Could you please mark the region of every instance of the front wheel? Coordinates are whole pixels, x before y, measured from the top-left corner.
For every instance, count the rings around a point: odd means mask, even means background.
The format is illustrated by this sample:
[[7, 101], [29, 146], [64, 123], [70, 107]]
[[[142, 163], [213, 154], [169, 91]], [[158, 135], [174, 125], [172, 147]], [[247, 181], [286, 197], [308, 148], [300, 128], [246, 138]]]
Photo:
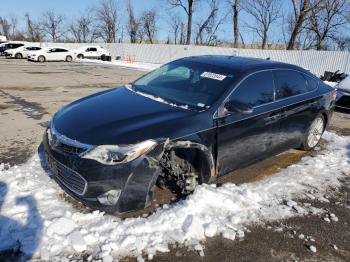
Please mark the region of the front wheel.
[[317, 146], [321, 138], [325, 128], [325, 119], [322, 115], [318, 115], [311, 124], [304, 138], [304, 140], [302, 145], [302, 149], [307, 151], [311, 150]]
[[38, 61], [41, 62], [45, 62], [46, 61], [45, 57], [41, 55], [41, 56], [38, 57]]
[[72, 56], [67, 56], [66, 58], [66, 62], [71, 62], [72, 60]]
[[15, 56], [16, 59], [22, 59], [23, 57], [21, 53], [16, 53]]

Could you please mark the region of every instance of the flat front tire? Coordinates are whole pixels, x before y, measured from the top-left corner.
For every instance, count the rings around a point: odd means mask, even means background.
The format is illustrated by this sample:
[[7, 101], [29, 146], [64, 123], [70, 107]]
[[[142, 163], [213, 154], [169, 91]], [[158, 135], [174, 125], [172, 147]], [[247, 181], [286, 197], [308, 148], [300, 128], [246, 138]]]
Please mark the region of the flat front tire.
[[325, 128], [325, 119], [322, 115], [318, 115], [313, 121], [310, 126], [304, 138], [303, 144], [302, 145], [302, 149], [306, 151], [309, 151], [316, 147], [320, 141]]
[[45, 62], [46, 61], [45, 57], [41, 55], [41, 56], [38, 57], [38, 61], [41, 62]]

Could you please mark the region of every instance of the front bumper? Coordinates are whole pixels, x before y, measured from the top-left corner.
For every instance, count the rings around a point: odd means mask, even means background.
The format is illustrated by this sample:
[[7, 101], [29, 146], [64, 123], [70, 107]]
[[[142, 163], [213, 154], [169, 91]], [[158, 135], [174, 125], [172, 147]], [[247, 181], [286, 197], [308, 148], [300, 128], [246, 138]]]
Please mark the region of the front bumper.
[[[108, 165], [104, 165], [94, 160], [81, 158], [77, 155], [60, 152], [51, 149], [48, 143], [47, 133], [45, 133], [43, 141], [44, 151], [46, 162], [56, 182], [70, 195], [77, 200], [90, 208], [105, 211], [109, 213], [119, 214], [132, 211], [141, 210], [149, 206], [152, 200], [154, 187], [161, 169], [158, 164], [164, 150], [164, 145], [160, 144], [147, 154], [126, 164]], [[112, 190], [121, 190], [120, 195], [115, 205], [103, 205], [98, 201], [98, 197]]]
[[345, 109], [350, 110], [350, 94], [342, 94], [338, 96], [335, 104], [335, 107], [341, 109]]

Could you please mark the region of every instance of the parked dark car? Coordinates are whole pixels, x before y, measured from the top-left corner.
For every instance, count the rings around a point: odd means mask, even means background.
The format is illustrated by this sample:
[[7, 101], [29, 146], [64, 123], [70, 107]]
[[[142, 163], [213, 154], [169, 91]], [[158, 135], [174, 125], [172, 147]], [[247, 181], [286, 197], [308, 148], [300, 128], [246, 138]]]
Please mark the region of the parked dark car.
[[337, 86], [336, 109], [337, 108], [344, 110], [350, 110], [350, 76], [348, 76], [348, 77], [341, 81]]
[[4, 55], [4, 53], [6, 50], [13, 49], [23, 46], [25, 45], [22, 43], [8, 43], [6, 44], [5, 44], [1, 46], [0, 47], [0, 55]]
[[47, 163], [51, 170], [54, 178], [68, 193], [89, 207], [117, 214], [130, 211], [143, 209], [151, 203], [153, 189], [156, 185], [169, 188], [173, 191], [185, 195], [193, 192], [196, 186], [203, 183], [215, 183], [218, 177], [223, 176], [232, 171], [293, 148], [312, 149], [317, 145], [332, 115], [336, 92], [309, 72], [299, 67], [283, 63], [258, 59], [223, 56], [199, 56], [180, 59], [165, 65], [147, 74], [129, 85], [104, 91], [78, 100], [66, 106], [55, 114], [44, 136], [43, 141]]

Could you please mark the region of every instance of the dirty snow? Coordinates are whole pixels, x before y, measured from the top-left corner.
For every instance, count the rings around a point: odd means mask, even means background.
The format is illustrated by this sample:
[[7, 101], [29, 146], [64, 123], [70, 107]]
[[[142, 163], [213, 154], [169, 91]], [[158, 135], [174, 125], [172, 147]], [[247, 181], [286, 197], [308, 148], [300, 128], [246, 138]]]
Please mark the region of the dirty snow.
[[[104, 261], [111, 261], [121, 256], [136, 256], [141, 260], [143, 254], [151, 258], [157, 252], [168, 252], [170, 243], [179, 243], [198, 251], [199, 255], [206, 255], [202, 247], [206, 238], [219, 235], [232, 240], [245, 237], [246, 227], [253, 223], [284, 218], [299, 215], [293, 207], [297, 206], [292, 201], [312, 195], [316, 198], [329, 193], [326, 188], [340, 186], [339, 178], [350, 173], [350, 137], [343, 137], [327, 132], [324, 136], [328, 142], [323, 150], [313, 157], [309, 156], [274, 175], [254, 183], [238, 185], [228, 184], [218, 187], [211, 185], [203, 185], [198, 187], [192, 196], [175, 204], [162, 206], [153, 214], [146, 218], [131, 218], [123, 220], [98, 211], [90, 212], [79, 211], [62, 198], [62, 191], [41, 167], [39, 156], [35, 155], [24, 165], [7, 168], [2, 164], [0, 168], [0, 250], [11, 248], [19, 249], [28, 255], [45, 260], [62, 259], [84, 252]], [[302, 208], [312, 213], [312, 206], [308, 205]], [[317, 250], [309, 246], [312, 252]]]
[[93, 59], [76, 59], [77, 62], [88, 63], [94, 63], [104, 65], [116, 66], [128, 68], [132, 68], [138, 70], [147, 71], [151, 71], [161, 66], [162, 64], [149, 63], [141, 62], [136, 62], [130, 63], [126, 61], [120, 60], [112, 60], [111, 62]]

